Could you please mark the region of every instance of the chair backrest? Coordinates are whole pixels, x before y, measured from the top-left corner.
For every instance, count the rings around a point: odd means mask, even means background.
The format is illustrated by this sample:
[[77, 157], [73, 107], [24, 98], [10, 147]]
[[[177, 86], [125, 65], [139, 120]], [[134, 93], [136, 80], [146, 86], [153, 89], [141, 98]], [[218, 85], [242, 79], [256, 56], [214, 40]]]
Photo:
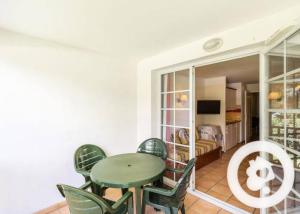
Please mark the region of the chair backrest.
[[164, 160], [166, 160], [168, 155], [166, 146], [165, 142], [160, 139], [156, 138], [151, 138], [142, 142], [138, 148], [137, 152], [141, 153], [145, 153], [154, 155], [159, 157], [163, 159]]
[[103, 214], [107, 213], [107, 209], [109, 206], [107, 202], [103, 199], [89, 192], [73, 187], [61, 184], [56, 186], [59, 190], [65, 197], [67, 201], [69, 208], [71, 214], [87, 214], [85, 213], [94, 214]]
[[106, 156], [105, 152], [102, 149], [95, 145], [90, 144], [86, 144], [81, 146], [76, 150], [74, 157], [74, 164], [76, 171], [81, 172], [89, 172], [94, 165], [99, 161], [107, 157]]
[[176, 197], [178, 201], [184, 201], [185, 196], [187, 192], [187, 188], [189, 187], [190, 183], [190, 179], [193, 168], [195, 165], [195, 158], [194, 158], [190, 160], [184, 170], [184, 172], [181, 177], [178, 181], [174, 188], [176, 190], [175, 197]]

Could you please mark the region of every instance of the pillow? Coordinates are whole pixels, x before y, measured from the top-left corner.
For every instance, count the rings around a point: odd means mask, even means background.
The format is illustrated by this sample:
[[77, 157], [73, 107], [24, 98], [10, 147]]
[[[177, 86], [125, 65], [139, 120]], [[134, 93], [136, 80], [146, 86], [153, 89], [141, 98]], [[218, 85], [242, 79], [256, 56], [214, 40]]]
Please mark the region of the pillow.
[[[189, 145], [189, 130], [187, 129], [178, 129], [180, 130], [176, 131], [176, 137], [178, 136], [179, 138], [179, 142], [180, 140], [181, 144]], [[195, 129], [195, 141], [199, 140], [200, 139], [199, 134], [197, 129]]]
[[180, 129], [179, 130], [179, 138], [182, 144], [187, 145], [189, 145], [189, 134], [187, 129], [182, 129], [184, 128]]
[[[175, 143], [177, 144], [181, 144], [181, 142], [179, 136], [179, 132], [180, 131], [176, 130], [175, 139]], [[171, 135], [170, 139], [173, 144], [174, 142], [174, 134], [171, 134]]]
[[196, 141], [200, 139], [199, 134], [197, 128], [195, 128], [195, 139]]

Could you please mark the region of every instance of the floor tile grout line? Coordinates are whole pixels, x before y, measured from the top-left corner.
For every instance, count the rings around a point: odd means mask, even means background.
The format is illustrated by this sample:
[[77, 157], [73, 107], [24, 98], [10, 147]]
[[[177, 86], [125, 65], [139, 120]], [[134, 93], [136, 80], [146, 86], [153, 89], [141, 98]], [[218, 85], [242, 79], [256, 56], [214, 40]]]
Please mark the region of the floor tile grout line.
[[196, 199], [187, 209], [186, 211], [190, 209], [193, 205], [199, 201], [199, 199]]

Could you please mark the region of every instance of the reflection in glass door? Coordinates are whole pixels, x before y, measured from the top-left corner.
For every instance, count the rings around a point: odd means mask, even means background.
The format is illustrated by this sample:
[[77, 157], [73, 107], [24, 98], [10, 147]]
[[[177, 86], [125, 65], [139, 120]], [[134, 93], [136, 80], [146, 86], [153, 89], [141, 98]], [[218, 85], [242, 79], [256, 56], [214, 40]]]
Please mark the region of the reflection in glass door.
[[[289, 155], [294, 164], [295, 176], [293, 191], [281, 202], [275, 206], [268, 209], [267, 213], [300, 213], [300, 130], [300, 30], [293, 35], [288, 38], [267, 53], [265, 57], [266, 63], [267, 80], [266, 84], [267, 96], [267, 107], [265, 136], [269, 142], [270, 141], [282, 147]], [[281, 165], [281, 164], [275, 156], [268, 155], [269, 159], [274, 163], [273, 171], [280, 177], [289, 176], [284, 174]], [[281, 184], [280, 179], [276, 179], [269, 183], [272, 192], [276, 192]]]
[[[167, 165], [171, 167], [180, 169], [185, 167], [190, 158], [190, 142], [192, 142], [192, 135], [190, 135], [192, 123], [191, 118], [192, 111], [191, 110], [192, 103], [191, 100], [191, 71], [192, 70], [188, 69], [178, 71], [161, 75], [161, 125], [161, 139], [165, 141], [168, 149], [168, 154]], [[165, 176], [172, 180], [177, 181], [181, 175], [169, 172]]]

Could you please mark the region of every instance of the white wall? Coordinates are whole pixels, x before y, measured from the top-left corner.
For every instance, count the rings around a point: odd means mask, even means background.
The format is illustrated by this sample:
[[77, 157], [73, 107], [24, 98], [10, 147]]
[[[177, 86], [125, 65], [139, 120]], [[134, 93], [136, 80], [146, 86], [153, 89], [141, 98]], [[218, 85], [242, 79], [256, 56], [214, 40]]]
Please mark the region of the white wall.
[[160, 87], [161, 81], [161, 73], [159, 72], [153, 72], [151, 76], [151, 85], [152, 91], [151, 96], [151, 137], [155, 137], [160, 138], [161, 120], [161, 109], [161, 85]]
[[247, 91], [251, 93], [258, 93], [259, 91], [259, 84], [257, 83], [253, 84], [247, 84], [246, 87]]
[[1, 174], [0, 179], [0, 213], [6, 214], [31, 213], [63, 200], [56, 188], [56, 183], [64, 183], [76, 186], [83, 184], [83, 177], [75, 173], [73, 166], [73, 155], [76, 148], [85, 143], [90, 143], [100, 145], [108, 155], [136, 151], [136, 69], [134, 64], [121, 59], [111, 59], [94, 53], [82, 51], [6, 32], [0, 30], [0, 140], [1, 144], [0, 167]]
[[[253, 22], [240, 26], [203, 38], [199, 38], [199, 40], [185, 45], [159, 54], [155, 56], [144, 59], [138, 65], [138, 74], [137, 107], [138, 105], [137, 114], [138, 119], [137, 124], [137, 133], [138, 141], [151, 136], [151, 119], [152, 121], [151, 112], [151, 89], [151, 72], [158, 69], [167, 68], [171, 66], [181, 66], [186, 63], [188, 66], [195, 65], [193, 62], [201, 60], [206, 62], [210, 61], [213, 55], [217, 58], [222, 59], [222, 53], [226, 53], [229, 55], [235, 51], [243, 52], [255, 45], [262, 45], [262, 43], [277, 31], [277, 30], [294, 22], [299, 23], [299, 11], [300, 7], [293, 7], [293, 8]], [[222, 38], [224, 42], [223, 46], [216, 52], [205, 52], [202, 47], [205, 42], [210, 39], [217, 37]], [[264, 47], [259, 46], [260, 49]]]
[[201, 114], [196, 114], [196, 127], [198, 127], [198, 125], [207, 124], [218, 125], [221, 127], [224, 138], [225, 138], [226, 118], [226, 77], [216, 77], [214, 78], [196, 78], [195, 82], [196, 84], [196, 92], [195, 90], [196, 98], [196, 103], [198, 99], [199, 100], [220, 100], [221, 102], [220, 110], [220, 114], [207, 115]]

